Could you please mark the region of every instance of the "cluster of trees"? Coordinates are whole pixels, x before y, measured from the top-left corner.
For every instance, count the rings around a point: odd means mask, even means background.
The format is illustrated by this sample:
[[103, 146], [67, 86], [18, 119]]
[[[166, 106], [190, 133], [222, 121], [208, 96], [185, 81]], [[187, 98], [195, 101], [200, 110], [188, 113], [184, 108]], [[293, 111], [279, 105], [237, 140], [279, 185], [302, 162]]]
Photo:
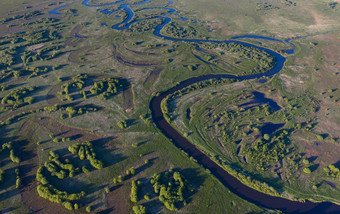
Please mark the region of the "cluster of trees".
[[130, 26], [129, 30], [133, 32], [144, 32], [149, 31], [155, 29], [160, 23], [161, 25], [161, 20], [157, 19], [150, 19], [141, 21], [135, 23]]
[[7, 90], [10, 86], [8, 85], [2, 85], [1, 84], [0, 89], [2, 92]]
[[67, 177], [67, 176], [72, 177], [75, 175], [76, 171], [76, 170], [72, 163], [67, 159], [65, 161], [66, 163], [61, 162], [59, 159], [59, 155], [52, 151], [50, 151], [49, 156], [49, 161], [44, 163], [45, 168], [50, 172], [52, 176], [55, 176], [59, 178], [59, 179], [63, 179]]
[[[56, 56], [60, 53], [59, 49], [60, 45], [56, 45], [50, 44], [42, 50], [32, 50], [28, 51], [31, 47], [28, 46], [40, 43], [38, 46], [44, 46], [43, 42], [44, 43], [53, 40], [59, 39], [59, 37], [55, 30], [39, 30], [35, 29], [31, 31], [27, 31], [6, 35], [5, 37], [1, 38], [0, 45], [11, 44], [3, 47], [0, 51], [0, 70], [1, 68], [0, 80], [5, 80], [5, 79], [13, 76], [17, 78], [18, 77], [24, 75], [28, 75], [28, 72], [30, 72], [29, 78], [40, 75], [49, 71], [49, 67], [45, 66], [39, 67], [27, 67], [26, 65], [31, 61], [35, 61], [40, 60], [42, 61], [54, 58]], [[16, 66], [14, 69], [13, 65], [22, 62], [24, 66]], [[57, 67], [53, 66], [51, 67], [55, 69]], [[52, 52], [51, 54], [48, 52]]]
[[213, 50], [217, 48], [219, 48], [226, 52], [227, 52], [239, 55], [240, 57], [254, 61], [257, 65], [256, 67], [247, 71], [247, 74], [256, 73], [262, 73], [272, 68], [275, 64], [276, 60], [275, 56], [272, 55], [264, 51], [257, 48], [241, 44], [235, 43], [219, 43], [221, 44], [213, 43], [205, 43], [199, 45], [205, 49], [209, 49]]
[[181, 172], [173, 172], [172, 170], [168, 170], [170, 171], [158, 174], [155, 174], [151, 180], [151, 184], [153, 185], [155, 193], [159, 195], [159, 199], [166, 207], [168, 209], [172, 211], [176, 211], [179, 204], [182, 203], [183, 205], [187, 205], [183, 197], [183, 192], [191, 189], [191, 187], [180, 173]]
[[61, 202], [65, 207], [65, 208], [69, 210], [78, 209], [80, 205], [76, 204], [72, 204], [70, 201], [78, 200], [84, 197], [86, 192], [82, 191], [79, 193], [69, 193], [65, 191], [61, 191], [57, 189], [51, 185], [45, 185], [39, 184], [41, 185], [38, 185], [37, 189], [39, 196], [52, 202], [60, 204]]
[[71, 138], [64, 138], [66, 137], [58, 138], [56, 137], [51, 140], [56, 143], [63, 142], [70, 142], [71, 140]]
[[[86, 113], [86, 114], [90, 112], [94, 112], [97, 111], [97, 108], [88, 107], [90, 108], [85, 107], [81, 107], [75, 108], [71, 106], [69, 106], [65, 108], [66, 112], [68, 113], [68, 117], [71, 118], [76, 115], [81, 115]], [[61, 114], [60, 117], [62, 119], [64, 119], [64, 114]]]
[[[37, 171], [36, 176], [37, 181], [40, 183], [37, 188], [38, 193], [40, 197], [47, 199], [54, 203], [62, 203], [66, 209], [71, 210], [75, 209], [75, 210], [79, 208], [79, 205], [76, 203], [73, 204], [71, 201], [79, 200], [85, 196], [85, 192], [83, 191], [76, 193], [69, 193], [65, 191], [61, 191], [56, 188], [50, 184], [49, 184], [47, 179], [44, 174], [45, 170], [49, 171], [52, 176], [57, 176], [60, 180], [68, 176], [72, 177], [77, 169], [74, 169], [73, 165], [69, 163], [63, 163], [59, 160], [59, 156], [55, 153], [51, 151], [49, 158], [49, 162], [45, 162], [44, 166], [40, 166]], [[68, 159], [64, 161], [69, 162]]]
[[134, 207], [132, 208], [135, 214], [146, 214], [147, 212], [146, 211], [146, 207], [145, 207], [142, 205], [134, 205], [136, 206], [132, 206]]
[[[5, 120], [0, 122], [0, 127], [5, 125], [9, 125], [10, 124], [16, 120], [19, 120], [24, 116], [28, 115], [29, 113], [38, 112], [40, 111], [38, 110], [34, 111], [32, 110], [28, 112], [21, 112], [15, 115], [9, 117]], [[2, 109], [1, 107], [0, 109]]]
[[[285, 108], [289, 110], [290, 115], [294, 115], [294, 117], [309, 117], [311, 113], [312, 114], [319, 111], [321, 103], [321, 101], [317, 99], [312, 95], [308, 93], [302, 95], [291, 97], [284, 97], [283, 100], [287, 103], [287, 107]], [[304, 128], [308, 131], [312, 130], [312, 124], [305, 124], [308, 125]]]
[[89, 142], [84, 142], [80, 143], [77, 143], [73, 145], [68, 147], [68, 150], [73, 154], [77, 154], [81, 160], [84, 160], [86, 158], [94, 168], [99, 169], [103, 168], [103, 163], [99, 160], [97, 158], [91, 143]]
[[275, 163], [280, 160], [284, 157], [291, 152], [290, 141], [288, 137], [289, 133], [285, 130], [282, 130], [275, 136], [270, 140], [268, 139], [261, 139], [253, 143], [251, 147], [247, 149], [247, 155], [249, 162], [250, 162], [255, 165], [258, 169], [264, 170], [268, 165]]
[[29, 26], [41, 24], [45, 26], [45, 25], [52, 24], [56, 23], [56, 22], [60, 21], [60, 19], [54, 18], [40, 18], [36, 20], [31, 22], [25, 22], [20, 25], [26, 27], [28, 27]]
[[71, 106], [70, 106], [65, 109], [68, 113], [68, 117], [70, 118], [74, 117], [72, 116], [78, 112]]
[[[0, 65], [3, 67], [7, 66], [11, 66], [14, 62], [14, 54], [16, 54], [16, 52], [12, 50], [6, 49], [8, 50], [1, 50], [0, 53]], [[3, 71], [2, 73], [4, 73]]]
[[327, 176], [333, 177], [336, 178], [340, 177], [340, 169], [335, 166], [331, 164], [329, 165], [328, 166], [324, 168], [325, 173], [326, 171]]
[[29, 93], [35, 90], [35, 87], [31, 87], [27, 88], [20, 88], [13, 90], [2, 98], [1, 103], [2, 104], [10, 104], [14, 109], [24, 105], [27, 104], [31, 104], [33, 101], [33, 97], [26, 96], [29, 94]]
[[94, 83], [94, 85], [90, 90], [91, 94], [96, 95], [97, 95], [98, 99], [106, 100], [108, 98], [116, 94], [121, 90], [125, 89], [129, 84], [125, 79], [113, 78], [105, 78], [102, 80]]
[[[131, 202], [136, 203], [138, 202], [138, 193], [139, 193], [138, 189], [141, 184], [141, 182], [140, 181], [136, 182], [134, 179], [131, 183], [131, 189], [130, 198]], [[144, 206], [140, 205], [134, 205], [133, 208], [133, 212], [136, 214], [146, 214], [146, 208]]]
[[118, 127], [122, 129], [129, 127], [128, 126], [126, 120], [121, 120], [123, 121], [119, 121], [117, 124]]
[[182, 26], [175, 22], [173, 22], [169, 25], [167, 25], [166, 29], [166, 33], [174, 37], [181, 38], [199, 38], [203, 39], [205, 37], [197, 31], [194, 27], [190, 26]]
[[222, 84], [231, 83], [235, 80], [225, 79], [215, 78], [196, 83], [189, 86], [180, 90], [178, 90], [164, 98], [161, 103], [161, 108], [165, 119], [169, 122], [173, 119], [172, 113], [174, 109], [171, 102], [178, 98], [193, 91], [204, 88], [209, 86]]
[[135, 168], [133, 167], [130, 168], [126, 170], [126, 175], [124, 176], [120, 175], [116, 177], [113, 178], [113, 183], [115, 184], [120, 183], [125, 180], [133, 176], [134, 174], [135, 176]]
[[127, 176], [134, 175], [135, 175], [135, 169], [136, 168], [133, 167], [129, 168], [127, 171], [126, 169], [126, 174]]
[[10, 150], [10, 158], [12, 162], [19, 164], [20, 160], [21, 159], [17, 156], [16, 155], [13, 148], [11, 149]]
[[83, 88], [85, 84], [85, 80], [88, 78], [87, 74], [78, 74], [78, 75], [72, 78], [72, 80], [66, 83], [61, 86], [61, 90], [59, 93], [59, 95], [65, 95], [65, 98], [70, 101], [74, 100], [73, 99], [69, 94], [73, 92], [69, 90], [76, 89], [81, 89]]
[[9, 22], [15, 20], [24, 19], [26, 20], [30, 18], [36, 17], [40, 15], [41, 15], [43, 14], [39, 11], [37, 10], [35, 11], [29, 12], [22, 15], [16, 15], [11, 17], [5, 18], [0, 19], [0, 24], [8, 23]]
[[59, 110], [59, 108], [60, 108], [58, 104], [54, 104], [56, 105], [44, 107], [43, 110], [46, 111], [51, 112], [49, 113], [54, 112], [55, 112]]
[[121, 183], [124, 179], [124, 177], [120, 175], [116, 178], [117, 177], [113, 178], [113, 182], [114, 184]]
[[18, 164], [20, 162], [20, 158], [15, 154], [14, 145], [13, 147], [13, 142], [11, 141], [3, 144], [2, 145], [0, 151], [0, 153], [6, 150], [9, 150], [10, 156], [11, 161]]
[[[41, 74], [49, 72], [49, 71], [48, 67], [38, 67], [30, 66], [26, 66], [25, 70], [26, 68], [26, 72], [27, 71], [31, 73], [28, 78], [32, 78], [31, 77], [42, 75]], [[27, 63], [29, 58], [26, 61]]]
[[[31, 30], [33, 31], [28, 31], [23, 34], [20, 39], [22, 39], [24, 40], [26, 44], [24, 45], [31, 45], [40, 43], [49, 41], [50, 40], [55, 38], [50, 34], [50, 31], [48, 30], [42, 30], [36, 31], [38, 30]], [[51, 36], [53, 37], [51, 39], [50, 35]]]
[[[57, 39], [60, 38], [59, 37], [55, 30], [39, 30], [33, 29], [35, 30], [21, 32], [19, 33], [9, 34], [2, 38], [0, 45], [10, 44], [9, 46], [5, 46], [1, 49], [0, 54], [0, 68], [10, 69], [10, 67], [20, 61], [20, 57], [25, 67], [29, 61], [46, 60], [55, 57], [58, 53], [59, 45], [50, 45], [44, 49], [44, 51], [41, 50], [37, 51], [33, 50], [31, 51], [27, 51], [26, 47], [39, 43], [42, 43]], [[53, 51], [52, 55], [48, 56], [41, 56], [46, 53]], [[21, 66], [19, 69], [23, 69]]]
[[136, 203], [138, 200], [138, 186], [135, 180], [133, 180], [131, 184], [131, 191], [130, 198], [132, 202]]
[[267, 184], [267, 183], [255, 179], [251, 177], [243, 172], [241, 172], [233, 167], [233, 166], [228, 164], [225, 160], [221, 159], [218, 155], [214, 156], [210, 156], [211, 159], [222, 167], [230, 174], [235, 177], [239, 180], [244, 184], [253, 188], [261, 192], [263, 192], [267, 194], [279, 197], [281, 196], [280, 192]]
[[[8, 66], [5, 70], [1, 70], [0, 77], [0, 81], [2, 81], [13, 76], [16, 78], [19, 78], [17, 77], [21, 76], [21, 71], [19, 70], [14, 69], [9, 67]], [[1, 68], [1, 64], [0, 66]]]

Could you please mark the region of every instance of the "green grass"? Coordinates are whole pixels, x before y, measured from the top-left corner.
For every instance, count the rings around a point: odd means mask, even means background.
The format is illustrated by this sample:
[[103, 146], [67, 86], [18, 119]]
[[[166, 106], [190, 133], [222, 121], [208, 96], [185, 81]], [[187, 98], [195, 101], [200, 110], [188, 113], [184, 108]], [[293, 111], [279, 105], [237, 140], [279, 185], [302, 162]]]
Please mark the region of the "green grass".
[[[81, 202], [94, 208], [94, 212], [123, 207], [121, 213], [132, 212], [133, 203], [128, 202], [131, 179], [143, 180], [142, 192], [152, 192], [148, 181], [153, 175], [173, 168], [180, 170], [195, 188], [195, 192], [188, 198], [187, 205], [179, 211], [185, 213], [223, 213], [227, 210], [233, 213], [256, 213], [271, 212], [248, 202], [233, 194], [213, 176], [183, 153], [161, 134], [153, 124], [145, 124], [140, 116], [150, 117], [149, 103], [154, 93], [164, 91], [189, 78], [207, 74], [228, 73], [241, 75], [250, 71], [259, 63], [238, 53], [230, 53], [211, 44], [198, 44], [208, 52], [196, 50], [195, 44], [169, 41], [155, 37], [152, 29], [160, 20], [143, 22], [133, 25], [130, 31], [118, 31], [100, 25], [105, 21], [109, 26], [121, 22], [124, 18], [112, 18], [116, 15], [125, 16], [124, 12], [110, 16], [99, 13], [96, 8], [83, 7], [80, 3], [72, 4], [61, 12], [77, 9], [77, 17], [69, 13], [58, 17], [57, 23], [32, 23], [48, 16], [48, 11], [58, 6], [38, 0], [22, 1], [6, 1], [0, 3], [2, 18], [37, 10], [43, 11], [44, 15], [26, 20], [22, 18], [0, 25], [2, 36], [0, 40], [1, 48], [8, 50], [15, 46], [14, 63], [8, 67], [18, 70], [26, 70], [21, 58], [33, 46], [43, 44], [42, 49], [59, 46], [61, 54], [47, 60], [31, 60], [26, 66], [45, 66], [51, 68], [45, 73], [28, 78], [31, 73], [5, 79], [0, 84], [11, 88], [0, 93], [1, 98], [14, 89], [33, 86], [41, 87], [32, 95], [38, 101], [15, 110], [0, 112], [1, 122], [22, 112], [30, 113], [1, 127], [1, 144], [13, 140], [16, 146], [15, 151], [24, 158], [20, 166], [33, 166], [26, 176], [32, 176], [33, 182], [37, 167], [48, 160], [48, 151], [57, 151], [63, 160], [68, 157], [77, 165], [86, 164], [90, 170], [89, 174], [81, 173], [70, 179], [62, 180], [51, 178], [53, 185], [58, 188], [75, 192], [85, 190], [88, 194]], [[295, 55], [287, 55], [286, 65], [279, 75], [268, 79], [268, 83], [262, 85], [254, 81], [217, 85], [188, 93], [171, 104], [175, 118], [173, 125], [203, 151], [229, 163], [250, 175], [290, 194], [290, 198], [311, 198], [316, 200], [339, 201], [340, 192], [322, 180], [339, 185], [339, 180], [325, 176], [323, 167], [338, 162], [338, 110], [339, 90], [329, 90], [338, 88], [337, 64], [338, 34], [329, 32], [339, 30], [337, 10], [329, 7], [326, 1], [303, 1], [294, 6], [278, 0], [268, 9], [254, 1], [215, 1], [197, 0], [194, 5], [189, 1], [175, 1], [170, 7], [178, 9], [179, 16], [172, 14], [177, 31], [181, 26], [189, 32], [175, 31], [181, 35], [190, 38], [203, 38], [226, 40], [234, 35], [253, 34], [285, 39], [297, 36], [311, 36], [293, 41], [296, 45]], [[286, 123], [283, 129], [295, 129], [297, 123], [303, 124], [301, 129], [293, 131], [289, 138], [295, 151], [282, 159], [284, 166], [275, 168], [273, 163], [263, 172], [253, 163], [245, 163], [242, 159], [255, 141], [262, 137], [256, 131], [243, 136], [249, 122], [258, 128], [265, 122]], [[0, 193], [4, 198], [0, 203], [1, 210], [23, 213], [29, 213], [28, 207], [46, 212], [66, 212], [63, 207], [38, 197], [35, 188], [27, 190], [27, 183], [15, 190], [14, 171], [19, 165], [10, 162], [8, 153], [2, 152], [0, 164], [3, 170], [5, 182], [0, 183]], [[100, 80], [102, 76], [127, 79], [131, 85], [131, 93], [119, 93], [104, 101], [93, 97], [76, 99], [71, 102], [60, 102], [60, 86], [78, 74], [89, 74], [94, 82]], [[233, 107], [251, 100], [250, 95], [251, 90], [258, 90], [277, 102], [284, 109], [269, 115], [265, 115], [265, 109], [248, 113]], [[94, 140], [97, 158], [104, 162], [104, 169], [98, 170], [91, 168], [88, 162], [78, 160], [68, 152], [67, 147], [73, 143]], [[60, 120], [60, 114], [67, 114], [64, 110], [53, 112], [30, 112], [55, 104], [80, 106], [93, 103], [101, 110]], [[12, 44], [11, 40], [27, 29], [34, 31], [42, 29], [56, 30], [61, 37], [47, 41], [41, 39], [35, 42], [26, 42], [19, 40]], [[154, 213], [171, 213], [154, 197], [149, 203], [142, 199], [136, 204], [143, 204]], [[123, 182], [121, 187], [112, 184], [112, 178], [123, 174], [131, 167], [142, 170], [134, 176]], [[292, 46], [268, 41], [262, 41], [262, 46], [279, 52]], [[147, 5], [131, 6], [132, 10], [164, 6], [168, 1], [150, 1]], [[57, 138], [79, 136], [70, 142], [54, 143], [48, 134], [55, 134]], [[161, 14], [164, 10], [138, 11], [139, 17]], [[151, 71], [160, 67], [164, 69], [151, 81], [147, 81]], [[125, 119], [129, 124], [127, 128], [121, 129], [116, 124]], [[193, 55], [197, 55], [219, 67], [206, 64]], [[319, 156], [307, 165], [301, 159]], [[193, 117], [190, 121], [186, 119], [186, 112], [189, 107]], [[256, 45], [260, 45], [256, 39], [241, 39]], [[171, 26], [161, 32], [176, 37], [170, 30]], [[85, 38], [73, 38], [77, 29]], [[313, 169], [309, 175], [301, 171], [306, 167]], [[178, 17], [187, 17], [189, 21], [181, 22]], [[46, 51], [43, 56], [51, 56], [53, 51]], [[105, 187], [110, 187], [112, 192], [105, 194]], [[133, 64], [155, 64], [149, 67]], [[86, 209], [82, 207], [76, 213], [83, 213]], [[129, 103], [133, 103], [133, 109], [127, 109]], [[51, 66], [61, 66], [54, 71]], [[229, 134], [222, 137], [223, 130]], [[145, 160], [150, 160], [149, 165], [145, 165]], [[29, 26], [20, 25], [32, 22]], [[14, 13], [8, 13], [15, 7]], [[318, 141], [322, 146], [315, 146]], [[93, 82], [85, 87], [90, 88]]]

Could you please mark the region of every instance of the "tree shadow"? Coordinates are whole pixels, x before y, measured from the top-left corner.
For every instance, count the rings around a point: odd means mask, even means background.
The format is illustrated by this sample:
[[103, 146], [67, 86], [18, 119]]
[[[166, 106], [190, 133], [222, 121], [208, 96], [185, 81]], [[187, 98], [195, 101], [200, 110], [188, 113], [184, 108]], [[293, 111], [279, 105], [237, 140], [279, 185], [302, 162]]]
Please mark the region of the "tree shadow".
[[[91, 141], [92, 145], [94, 146], [94, 150], [97, 155], [97, 156], [103, 163], [105, 168], [113, 165], [126, 159], [128, 157], [123, 156], [123, 154], [121, 153], [113, 153], [118, 149], [112, 148], [106, 148], [108, 147], [104, 146], [116, 138], [113, 136], [109, 136], [111, 137], [102, 138], [97, 140]], [[100, 157], [99, 155], [100, 153]]]
[[153, 165], [155, 160], [159, 159], [157, 158], [159, 157], [154, 157], [156, 158], [149, 159], [148, 163], [144, 164], [136, 169], [135, 170], [135, 175], [136, 175], [142, 172]]
[[20, 156], [18, 155], [19, 156], [21, 161], [26, 161], [35, 157], [36, 157], [36, 154], [31, 150], [25, 150], [29, 144], [30, 142], [27, 140], [22, 140], [20, 141], [15, 141], [14, 144], [15, 150], [17, 151], [19, 150], [18, 154], [20, 154]]
[[94, 210], [98, 209], [102, 206], [106, 204], [104, 202], [100, 202], [96, 204], [91, 206], [92, 209]]
[[129, 119], [125, 120], [125, 121], [127, 125], [127, 127], [129, 127], [136, 124], [136, 119]]
[[4, 200], [8, 199], [17, 195], [20, 193], [18, 189], [11, 189], [13, 190], [9, 190], [4, 192], [0, 194], [0, 202], [2, 202]]
[[[187, 204], [193, 201], [192, 200], [193, 195], [197, 193], [200, 187], [204, 182], [207, 177], [201, 170], [200, 168], [187, 168], [183, 169], [177, 168], [172, 169], [173, 172], [180, 172], [180, 173], [183, 177], [187, 188], [184, 188], [183, 195], [184, 200]], [[144, 205], [149, 209], [147, 210], [152, 209], [154, 213], [154, 209], [161, 209], [163, 205], [160, 201], [156, 199], [159, 195], [154, 192], [152, 184], [148, 181], [151, 179], [148, 179], [142, 178], [141, 181], [143, 181], [143, 185], [141, 189], [142, 194], [143, 193], [149, 193], [149, 194], [151, 201], [147, 202]], [[168, 179], [172, 179], [174, 178], [170, 177], [167, 178], [168, 174], [167, 176], [168, 171], [164, 171], [160, 173], [161, 177], [160, 182], [163, 184], [167, 184], [170, 180]], [[179, 209], [183, 208], [185, 204], [181, 203], [177, 203], [176, 206]], [[157, 200], [152, 200], [155, 199]]]
[[[146, 141], [144, 141], [137, 143], [137, 146], [141, 146], [149, 142], [147, 139]], [[148, 154], [149, 154], [149, 153], [148, 152]]]
[[340, 161], [338, 161], [332, 165], [336, 166], [334, 167], [340, 168]]
[[26, 164], [24, 165], [20, 165], [19, 168], [20, 176], [22, 179], [22, 186], [25, 186], [31, 183], [35, 180], [35, 175], [31, 175], [27, 176], [31, 171], [32, 173], [33, 168], [37, 166], [33, 164]]
[[308, 158], [308, 161], [311, 162], [315, 161], [318, 157], [319, 156], [312, 156]]
[[320, 164], [315, 164], [309, 167], [311, 171], [312, 172], [313, 172], [318, 169], [318, 168]]
[[[3, 191], [8, 188], [14, 185], [15, 185], [16, 179], [16, 175], [15, 171], [16, 167], [11, 167], [13, 168], [9, 168], [5, 170], [4, 171], [4, 176], [3, 174], [4, 179], [0, 185], [0, 191]], [[6, 195], [6, 192], [5, 192], [1, 194], [1, 196]], [[3, 198], [1, 197], [0, 197], [1, 199]], [[12, 196], [11, 193], [10, 195]]]
[[118, 184], [110, 188], [110, 192], [112, 192], [118, 189], [124, 185], [122, 184]]
[[108, 208], [104, 210], [97, 213], [98, 214], [109, 214], [114, 212], [114, 208]]
[[[198, 190], [202, 184], [203, 184], [207, 177], [206, 175], [202, 175], [202, 173], [198, 172], [201, 170], [198, 168], [188, 168], [184, 169], [173, 169], [173, 171], [179, 171], [184, 177], [189, 184], [190, 185], [192, 185], [193, 189], [193, 191], [186, 191], [183, 196], [186, 202], [189, 203], [192, 201], [192, 197]], [[179, 207], [179, 209], [181, 208], [183, 207]]]
[[16, 210], [20, 207], [9, 207], [11, 208], [6, 208], [0, 212], [3, 214], [10, 213], [15, 213], [15, 209]]

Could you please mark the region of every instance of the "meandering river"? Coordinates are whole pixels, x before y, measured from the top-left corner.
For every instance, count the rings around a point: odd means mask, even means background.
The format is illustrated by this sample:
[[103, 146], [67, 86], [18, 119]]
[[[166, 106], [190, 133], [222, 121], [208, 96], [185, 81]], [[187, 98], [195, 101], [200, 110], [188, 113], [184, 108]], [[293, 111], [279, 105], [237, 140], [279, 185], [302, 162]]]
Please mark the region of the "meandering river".
[[[198, 149], [190, 142], [173, 128], [164, 118], [161, 108], [161, 102], [166, 96], [197, 82], [213, 78], [217, 78], [247, 80], [259, 78], [267, 76], [271, 76], [281, 71], [286, 60], [284, 56], [272, 50], [235, 39], [249, 38], [269, 40], [284, 43], [290, 43], [294, 48], [294, 44], [288, 39], [284, 41], [268, 37], [252, 35], [248, 35], [233, 37], [232, 40], [219, 41], [215, 40], [191, 39], [172, 38], [161, 34], [163, 28], [172, 21], [172, 18], [166, 16], [176, 12], [176, 10], [168, 7], [173, 3], [170, 0], [165, 7], [148, 7], [141, 10], [158, 9], [163, 9], [168, 11], [148, 19], [160, 19], [164, 22], [156, 27], [153, 34], [158, 37], [177, 42], [206, 43], [235, 43], [253, 47], [264, 51], [275, 56], [276, 63], [271, 70], [264, 73], [242, 76], [238, 76], [227, 74], [206, 75], [187, 79], [176, 86], [168, 90], [153, 98], [150, 103], [150, 107], [152, 114], [153, 121], [166, 137], [170, 139], [178, 147], [182, 149], [191, 156], [195, 158], [199, 164], [210, 170], [212, 174], [234, 193], [244, 199], [257, 205], [272, 209], [278, 209], [286, 213], [340, 213], [340, 206], [329, 202], [315, 203], [308, 201], [304, 202], [292, 201], [287, 199], [268, 195], [253, 189], [243, 184], [237, 179], [227, 172]], [[123, 0], [111, 3], [101, 4], [90, 4], [91, 0], [83, 0], [82, 5], [89, 7], [107, 7], [120, 4], [118, 9], [114, 10], [107, 8], [100, 10], [101, 13], [110, 15], [124, 10], [128, 17], [119, 24], [111, 26], [112, 29], [119, 30], [124, 30], [129, 28], [133, 24], [144, 20], [134, 20], [134, 11], [129, 7], [133, 6], [146, 4], [152, 0], [145, 0], [138, 3], [130, 4]], [[50, 15], [61, 15], [58, 10], [69, 6], [65, 5], [50, 11]], [[294, 49], [287, 50], [288, 55], [294, 53]], [[102, 26], [108, 26], [104, 22]]]

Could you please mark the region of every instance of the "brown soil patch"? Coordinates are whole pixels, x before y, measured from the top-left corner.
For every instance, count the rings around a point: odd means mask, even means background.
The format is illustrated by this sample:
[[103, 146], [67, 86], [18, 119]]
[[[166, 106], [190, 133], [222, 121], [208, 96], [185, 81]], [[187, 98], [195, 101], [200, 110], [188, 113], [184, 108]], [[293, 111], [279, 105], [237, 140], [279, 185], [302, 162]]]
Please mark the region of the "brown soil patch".
[[68, 58], [69, 61], [75, 63], [83, 63], [83, 61], [80, 61], [79, 56], [81, 54], [93, 49], [93, 47], [81, 47], [83, 48], [79, 48], [78, 50], [71, 52]]
[[133, 89], [134, 88], [130, 87], [128, 89], [123, 91], [124, 103], [124, 107], [126, 112], [129, 113], [132, 111], [133, 111], [134, 107], [133, 94]]
[[130, 185], [124, 184], [117, 184], [115, 187], [111, 188], [111, 192], [107, 195], [107, 206], [108, 206], [107, 210], [111, 212], [109, 213], [129, 213], [129, 204], [128, 206], [129, 201], [128, 201], [130, 194]]
[[134, 66], [140, 67], [144, 67], [157, 65], [159, 63], [154, 63], [142, 61], [141, 62], [131, 61], [124, 58], [118, 50], [117, 46], [116, 45], [112, 46], [114, 47], [114, 58], [119, 62], [123, 64], [129, 66], [131, 66], [136, 67]]
[[36, 52], [43, 47], [44, 47], [45, 44], [43, 43], [35, 45], [34, 45], [27, 48], [27, 50]]
[[34, 213], [66, 213], [66, 211], [60, 210], [61, 206], [57, 204], [49, 202], [49, 201], [42, 198], [38, 195], [37, 189], [38, 183], [35, 179], [36, 172], [39, 167], [39, 158], [35, 150], [32, 150], [32, 140], [35, 130], [34, 128], [36, 123], [32, 121], [26, 121], [22, 126], [18, 134], [20, 143], [24, 145], [21, 149], [21, 157], [22, 161], [21, 161], [19, 166], [22, 180], [22, 185], [20, 189], [22, 200], [26, 207]]
[[[68, 46], [75, 46], [79, 45], [83, 40], [84, 42], [85, 37], [83, 36], [78, 35], [80, 34], [78, 33], [82, 30], [82, 26], [78, 25], [74, 28], [73, 28], [68, 39], [66, 40], [65, 45]], [[78, 37], [76, 39], [76, 35], [80, 36]]]
[[[34, 213], [69, 213], [62, 205], [50, 202], [51, 201], [41, 198], [37, 193], [36, 189], [39, 184], [35, 178], [36, 172], [39, 166], [39, 158], [35, 149], [36, 147], [32, 146], [33, 140], [33, 136], [35, 133], [35, 129], [37, 125], [44, 127], [55, 135], [58, 135], [58, 137], [72, 137], [76, 135], [78, 136], [77, 141], [90, 141], [99, 140], [103, 138], [103, 136], [99, 136], [80, 129], [65, 126], [57, 122], [52, 119], [47, 117], [42, 118], [29, 121], [25, 122], [21, 128], [18, 135], [21, 136], [17, 139], [24, 145], [22, 149], [23, 150], [22, 155], [23, 160], [20, 164], [20, 170], [22, 178], [23, 183], [21, 188], [21, 192], [22, 200], [26, 207], [30, 209]], [[111, 144], [105, 143], [103, 147], [107, 147]], [[81, 209], [76, 213], [82, 213], [85, 211]], [[128, 213], [126, 212], [118, 212], [121, 213]], [[127, 196], [124, 198], [128, 198], [128, 194]], [[115, 206], [119, 207], [118, 204]], [[124, 207], [128, 207], [127, 205]]]
[[[107, 207], [109, 208], [105, 209], [112, 212], [110, 213], [129, 213], [129, 203], [131, 187], [131, 181], [133, 180], [137, 180], [144, 177], [144, 172], [146, 168], [151, 167], [152, 167], [153, 161], [153, 160], [157, 159], [158, 155], [158, 153], [152, 153], [143, 157], [142, 164], [139, 164], [135, 166], [134, 167], [136, 171], [136, 175], [131, 177], [124, 181], [120, 184], [115, 185], [117, 186], [112, 187], [110, 192], [107, 196]], [[144, 164], [144, 161], [148, 159], [151, 160], [148, 164]], [[127, 166], [124, 171], [130, 168], [132, 166]]]
[[326, 141], [320, 142], [313, 142], [315, 141], [309, 142], [300, 138], [297, 139], [299, 145], [303, 148], [304, 148], [303, 152], [305, 153], [307, 158], [313, 157], [317, 157], [315, 161], [313, 162], [318, 163], [322, 166], [326, 166], [330, 164], [334, 164], [335, 163], [340, 159], [339, 146], [333, 143], [327, 142]]
[[58, 135], [59, 139], [61, 137], [65, 137], [65, 138], [69, 137], [78, 136], [77, 141], [81, 142], [98, 140], [104, 136], [99, 136], [95, 134], [90, 133], [84, 130], [79, 129], [71, 127], [64, 126], [64, 125], [48, 117], [42, 117], [38, 122], [38, 124], [44, 127], [50, 131], [53, 135]]

